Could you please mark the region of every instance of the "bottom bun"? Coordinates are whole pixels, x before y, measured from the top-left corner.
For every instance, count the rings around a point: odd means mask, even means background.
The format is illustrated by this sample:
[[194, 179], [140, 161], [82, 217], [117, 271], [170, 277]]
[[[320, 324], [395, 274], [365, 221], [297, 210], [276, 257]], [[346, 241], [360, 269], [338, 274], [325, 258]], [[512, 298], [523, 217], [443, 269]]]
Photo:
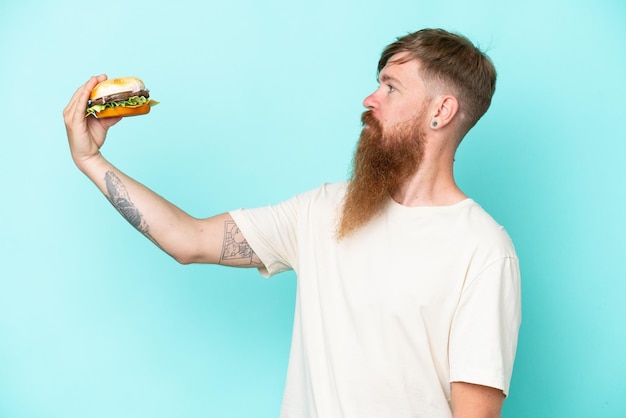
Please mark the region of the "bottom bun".
[[144, 105], [129, 107], [125, 107], [121, 106], [112, 108], [107, 108], [99, 112], [95, 113], [96, 118], [101, 118], [122, 117], [143, 115], [150, 112], [150, 104], [144, 104]]

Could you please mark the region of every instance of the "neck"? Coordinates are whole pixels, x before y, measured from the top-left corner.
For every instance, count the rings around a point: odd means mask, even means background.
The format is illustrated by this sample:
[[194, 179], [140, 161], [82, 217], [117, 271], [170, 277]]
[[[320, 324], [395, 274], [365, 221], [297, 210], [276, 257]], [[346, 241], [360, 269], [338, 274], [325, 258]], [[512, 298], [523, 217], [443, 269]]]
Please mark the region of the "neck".
[[398, 203], [402, 205], [411, 207], [420, 206], [446, 206], [455, 204], [467, 198], [467, 197], [456, 184], [453, 173], [454, 151], [450, 152], [443, 149], [433, 150], [426, 149], [422, 162], [416, 172], [409, 178], [392, 194], [392, 198]]

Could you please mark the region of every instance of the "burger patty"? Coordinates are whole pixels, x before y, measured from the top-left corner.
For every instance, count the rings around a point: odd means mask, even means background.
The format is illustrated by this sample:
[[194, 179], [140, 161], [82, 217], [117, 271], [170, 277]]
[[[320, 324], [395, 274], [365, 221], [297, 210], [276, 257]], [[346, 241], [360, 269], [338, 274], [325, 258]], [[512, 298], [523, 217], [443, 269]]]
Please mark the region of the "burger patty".
[[141, 96], [149, 98], [149, 90], [143, 90], [136, 92], [123, 92], [101, 97], [90, 101], [90, 105], [102, 105], [108, 103], [125, 100], [131, 97], [137, 96]]

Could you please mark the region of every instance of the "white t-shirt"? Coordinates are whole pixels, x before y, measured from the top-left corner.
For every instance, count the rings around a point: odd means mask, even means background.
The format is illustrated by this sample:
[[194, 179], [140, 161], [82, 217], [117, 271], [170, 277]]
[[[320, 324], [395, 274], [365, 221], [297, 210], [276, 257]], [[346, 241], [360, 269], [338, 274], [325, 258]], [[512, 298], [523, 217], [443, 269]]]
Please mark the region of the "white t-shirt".
[[499, 388], [508, 393], [521, 318], [520, 282], [518, 260], [509, 236], [484, 210], [470, 198], [448, 207], [404, 207], [390, 200], [383, 213], [345, 240], [337, 241], [334, 234], [346, 183], [327, 184], [274, 206], [233, 211], [231, 215], [250, 245], [266, 266], [259, 271], [266, 277], [293, 268], [298, 279], [292, 344], [281, 414], [281, 418], [450, 418], [450, 382], [461, 381]]

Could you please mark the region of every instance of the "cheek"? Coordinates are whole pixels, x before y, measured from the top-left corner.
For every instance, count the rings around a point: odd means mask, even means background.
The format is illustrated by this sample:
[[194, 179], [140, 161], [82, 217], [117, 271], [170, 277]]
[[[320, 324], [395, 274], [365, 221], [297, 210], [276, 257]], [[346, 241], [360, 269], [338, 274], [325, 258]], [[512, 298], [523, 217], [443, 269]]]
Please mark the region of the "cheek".
[[414, 115], [408, 112], [401, 113], [397, 111], [395, 112], [390, 111], [381, 114], [380, 120], [383, 126], [387, 128], [391, 128], [395, 126], [401, 125], [414, 118]]
[[399, 124], [410, 124], [415, 125], [419, 121], [424, 121], [426, 116], [426, 109], [423, 107], [416, 104], [416, 105], [405, 108], [400, 112], [398, 112], [396, 120]]

